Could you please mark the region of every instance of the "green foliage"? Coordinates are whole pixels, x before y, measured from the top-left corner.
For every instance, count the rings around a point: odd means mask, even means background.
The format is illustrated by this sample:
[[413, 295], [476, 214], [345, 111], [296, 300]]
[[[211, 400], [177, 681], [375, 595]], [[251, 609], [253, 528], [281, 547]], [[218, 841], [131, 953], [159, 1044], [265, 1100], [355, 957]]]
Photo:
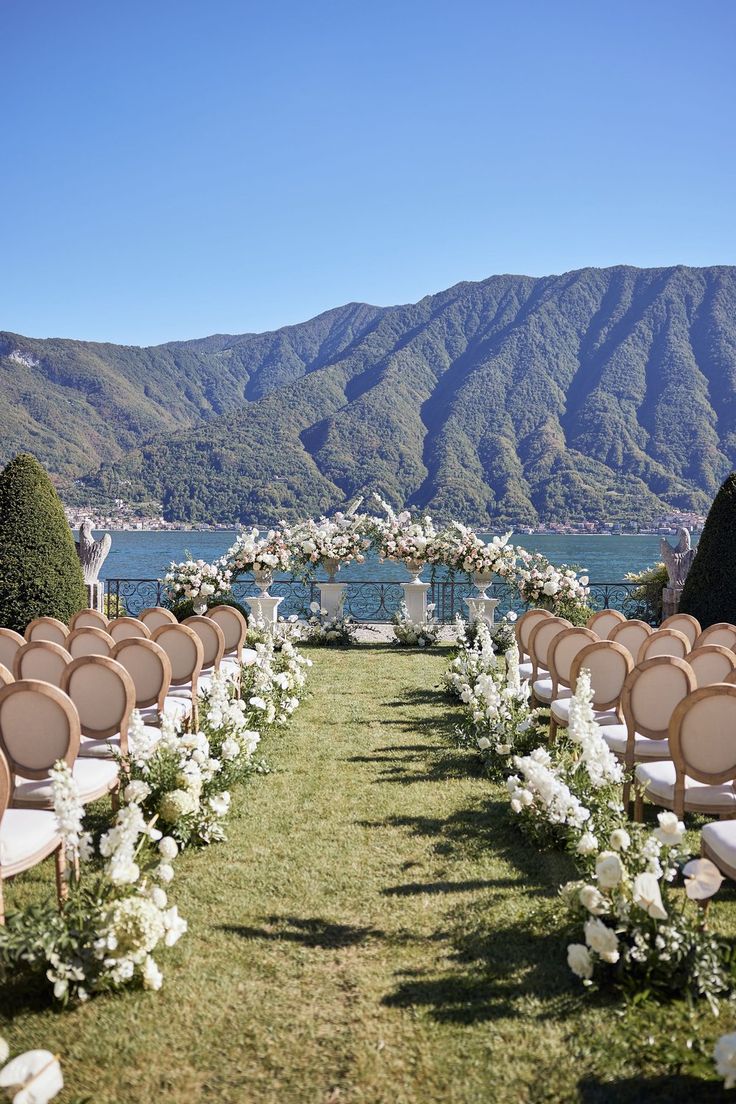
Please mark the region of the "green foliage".
[[635, 605], [629, 610], [629, 616], [643, 620], [650, 624], [660, 624], [663, 616], [663, 590], [668, 582], [668, 572], [664, 563], [660, 562], [638, 573], [626, 573], [626, 581], [638, 584], [636, 588], [631, 593], [631, 598]]
[[60, 501], [48, 476], [38, 461], [29, 454], [20, 454], [0, 473], [0, 625], [22, 632], [31, 619], [41, 616], [53, 616], [65, 622], [78, 610], [86, 606], [87, 598], [82, 573], [73, 538]]
[[[173, 603], [168, 607], [179, 622], [182, 622], [194, 614], [194, 602], [190, 600]], [[220, 605], [225, 605], [230, 606], [238, 610], [246, 619], [250, 616], [247, 608], [233, 598], [218, 597], [207, 601], [207, 608], [213, 608]]]
[[736, 472], [732, 472], [723, 483], [711, 506], [698, 546], [697, 552], [684, 586], [679, 609], [683, 612], [695, 616], [704, 628], [716, 622], [736, 622]]

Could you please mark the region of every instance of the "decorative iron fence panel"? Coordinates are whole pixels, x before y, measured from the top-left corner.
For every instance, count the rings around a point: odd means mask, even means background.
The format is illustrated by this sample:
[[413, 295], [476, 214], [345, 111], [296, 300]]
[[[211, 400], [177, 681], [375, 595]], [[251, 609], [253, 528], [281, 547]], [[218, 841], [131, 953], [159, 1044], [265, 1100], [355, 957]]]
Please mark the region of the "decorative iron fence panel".
[[[397, 610], [403, 597], [402, 583], [394, 581], [366, 580], [346, 580], [344, 614], [356, 621], [371, 622], [388, 622]], [[153, 579], [112, 579], [104, 580], [106, 594], [113, 615], [119, 610], [134, 616], [147, 607], [165, 604], [165, 592], [161, 581]], [[464, 616], [467, 612], [465, 601], [473, 592], [473, 585], [465, 579], [450, 578], [431, 581], [428, 599], [434, 606], [434, 618], [441, 623], [451, 623], [458, 613]], [[284, 599], [278, 611], [281, 617], [308, 617], [310, 604], [319, 601], [319, 583], [295, 578], [282, 578], [274, 581], [269, 593]], [[637, 584], [622, 582], [591, 582], [590, 587], [590, 604], [595, 608], [615, 608], [632, 618], [638, 615], [637, 603], [632, 596]], [[489, 588], [489, 594], [499, 599], [498, 611], [502, 614], [512, 609], [519, 613], [525, 608], [513, 586], [500, 579]], [[253, 583], [248, 579], [235, 581], [232, 595], [240, 603], [247, 604], [248, 598], [255, 596]]]

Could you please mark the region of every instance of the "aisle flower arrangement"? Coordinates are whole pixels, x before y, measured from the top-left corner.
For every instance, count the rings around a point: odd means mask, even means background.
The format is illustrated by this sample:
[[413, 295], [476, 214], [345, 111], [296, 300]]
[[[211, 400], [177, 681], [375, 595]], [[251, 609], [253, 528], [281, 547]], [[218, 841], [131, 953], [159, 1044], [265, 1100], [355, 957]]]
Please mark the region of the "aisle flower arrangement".
[[438, 550], [435, 543], [437, 534], [431, 518], [424, 516], [414, 519], [407, 509], [397, 514], [387, 502], [376, 495], [375, 499], [384, 511], [385, 517], [373, 517], [365, 523], [380, 558], [405, 563], [419, 564], [426, 562], [438, 562]]
[[327, 646], [344, 645], [351, 645], [355, 643], [357, 632], [357, 625], [342, 613], [342, 606], [335, 616], [328, 616], [327, 611], [316, 602], [310, 604], [310, 616], [307, 621], [303, 636], [304, 640], [311, 644]]
[[192, 601], [195, 609], [205, 609], [209, 603], [227, 597], [231, 594], [233, 576], [231, 570], [220, 562], [208, 563], [201, 559], [195, 561], [191, 556], [179, 563], [172, 562], [169, 570], [162, 580], [170, 605], [176, 605], [182, 602]]
[[42, 973], [52, 985], [54, 998], [64, 1004], [85, 1001], [94, 994], [135, 984], [151, 989], [160, 989], [163, 977], [153, 953], [162, 946], [173, 946], [188, 927], [169, 900], [163, 885], [171, 881], [173, 871], [169, 864], [179, 848], [155, 826], [155, 816], [148, 821], [139, 804], [132, 801], [120, 807], [112, 827], [103, 833], [96, 848], [83, 828], [84, 811], [69, 767], [61, 760], [52, 771], [54, 808], [67, 859], [69, 882], [67, 896], [60, 911], [51, 903], [9, 914], [5, 927], [0, 927], [0, 965], [9, 972], [26, 970]]
[[427, 620], [422, 622], [414, 622], [409, 615], [406, 603], [402, 601], [391, 622], [394, 634], [394, 643], [400, 646], [409, 647], [428, 648], [435, 644], [439, 637], [441, 627], [432, 617], [434, 609], [432, 605], [427, 606]]
[[464, 572], [470, 576], [495, 574], [504, 579], [513, 579], [515, 575], [517, 551], [509, 542], [511, 535], [510, 531], [503, 535], [494, 537], [488, 542], [483, 541], [473, 530], [458, 522], [453, 522], [451, 526], [437, 535], [433, 545], [433, 562], [441, 562], [452, 570]]
[[241, 682], [241, 696], [246, 705], [246, 714], [249, 726], [261, 732], [270, 726], [283, 726], [293, 714], [298, 707], [305, 688], [307, 672], [312, 663], [310, 659], [302, 655], [291, 640], [284, 640], [278, 649], [271, 638], [267, 638], [264, 642], [254, 645], [257, 656], [256, 662], [242, 669]]
[[353, 562], [364, 563], [366, 548], [371, 544], [365, 533], [365, 521], [363, 515], [337, 513], [331, 518], [308, 519], [291, 528], [288, 533], [288, 543], [294, 563], [307, 569], [323, 566], [332, 572], [340, 566]]

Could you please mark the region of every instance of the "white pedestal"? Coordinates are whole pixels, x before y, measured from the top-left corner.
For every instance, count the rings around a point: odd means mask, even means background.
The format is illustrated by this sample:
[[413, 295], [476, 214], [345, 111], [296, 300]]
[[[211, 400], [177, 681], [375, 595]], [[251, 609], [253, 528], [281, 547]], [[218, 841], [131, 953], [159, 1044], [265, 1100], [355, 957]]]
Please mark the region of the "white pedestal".
[[250, 608], [251, 612], [256, 619], [261, 620], [268, 625], [276, 624], [278, 617], [277, 610], [284, 598], [264, 595], [258, 595], [246, 599]]
[[409, 617], [412, 622], [424, 624], [427, 622], [427, 593], [430, 588], [430, 583], [423, 583], [417, 580], [401, 584], [404, 592], [404, 599]]
[[485, 621], [491, 628], [494, 624], [495, 610], [499, 603], [499, 599], [484, 597], [471, 597], [464, 600], [469, 610], [469, 621], [471, 624], [481, 620]]
[[325, 583], [320, 583], [320, 604], [325, 613], [326, 618], [332, 619], [340, 617], [344, 601], [346, 584], [342, 583], [329, 582]]

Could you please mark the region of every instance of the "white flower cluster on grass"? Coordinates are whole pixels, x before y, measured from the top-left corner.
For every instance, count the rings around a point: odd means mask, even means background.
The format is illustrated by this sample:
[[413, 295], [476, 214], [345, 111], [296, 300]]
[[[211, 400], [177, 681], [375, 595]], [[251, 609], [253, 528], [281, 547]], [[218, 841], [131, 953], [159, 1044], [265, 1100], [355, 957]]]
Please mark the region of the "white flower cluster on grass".
[[434, 608], [431, 604], [427, 606], [428, 619], [424, 622], [414, 622], [409, 615], [406, 603], [402, 601], [397, 611], [392, 618], [392, 623], [394, 635], [394, 642], [402, 646], [424, 648], [430, 647], [437, 642], [440, 631], [440, 625], [432, 619]]

